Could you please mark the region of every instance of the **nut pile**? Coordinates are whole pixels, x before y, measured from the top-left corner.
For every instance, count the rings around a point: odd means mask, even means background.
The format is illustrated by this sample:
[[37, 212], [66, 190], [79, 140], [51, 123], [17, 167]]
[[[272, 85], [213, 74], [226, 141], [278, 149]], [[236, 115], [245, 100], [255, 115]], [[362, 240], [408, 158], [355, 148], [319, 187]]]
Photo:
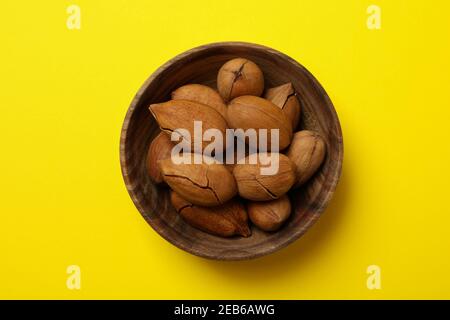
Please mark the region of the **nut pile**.
[[[301, 106], [298, 95], [290, 82], [264, 91], [264, 78], [262, 70], [252, 61], [242, 58], [236, 58], [225, 63], [220, 69], [217, 76], [217, 91], [209, 87], [198, 84], [187, 84], [172, 92], [172, 101], [150, 105], [149, 109], [161, 128], [161, 132], [150, 144], [147, 157], [147, 170], [150, 177], [155, 183], [166, 183], [171, 189], [170, 199], [177, 213], [189, 224], [208, 233], [224, 237], [237, 236], [247, 237], [251, 235], [249, 221], [262, 230], [272, 232], [278, 230], [289, 217], [292, 210], [290, 200], [286, 193], [292, 188], [297, 188], [306, 183], [319, 168], [325, 157], [326, 151], [326, 143], [318, 133], [306, 130], [296, 131], [301, 115]], [[259, 157], [265, 153], [266, 157], [279, 150], [270, 150], [272, 135], [267, 138], [268, 145], [266, 151], [248, 151], [243, 163], [226, 164], [218, 163], [204, 155], [202, 163], [174, 163], [170, 155], [176, 143], [171, 140], [171, 133], [183, 128], [189, 138], [194, 136], [194, 121], [202, 121], [203, 130], [216, 129], [225, 137], [227, 128], [248, 130], [278, 129], [278, 144], [280, 152], [278, 156], [278, 171], [274, 174], [262, 175]], [[258, 160], [252, 163], [248, 158], [256, 154]], [[183, 156], [195, 158], [196, 154], [193, 152]], [[223, 153], [228, 152], [223, 142]]]

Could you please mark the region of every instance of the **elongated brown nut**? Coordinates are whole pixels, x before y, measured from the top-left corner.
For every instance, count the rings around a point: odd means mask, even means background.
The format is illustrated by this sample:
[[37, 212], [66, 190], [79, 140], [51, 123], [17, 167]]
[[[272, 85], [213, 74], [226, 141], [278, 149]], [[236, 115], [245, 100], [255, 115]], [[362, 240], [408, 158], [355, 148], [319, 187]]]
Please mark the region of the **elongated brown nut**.
[[[245, 159], [246, 164], [238, 164], [234, 166], [233, 173], [237, 184], [239, 195], [244, 198], [255, 201], [264, 201], [276, 199], [284, 195], [291, 187], [295, 181], [295, 167], [288, 157], [280, 153], [275, 174], [262, 174], [261, 167], [264, 167], [259, 160], [255, 165], [250, 163], [250, 156]], [[257, 155], [261, 157], [261, 153]], [[273, 156], [269, 153], [269, 157]], [[275, 162], [275, 158], [272, 158]]]
[[326, 151], [326, 145], [324, 140], [319, 134], [312, 131], [304, 130], [294, 134], [293, 140], [287, 152], [287, 155], [291, 161], [295, 164], [296, 172], [296, 182], [294, 186], [296, 188], [302, 185], [311, 178], [311, 176], [315, 173], [322, 163], [325, 157]]
[[227, 108], [222, 98], [218, 92], [211, 88], [207, 86], [198, 84], [189, 84], [181, 87], [172, 92], [172, 100], [187, 100], [204, 104], [209, 106], [213, 108], [218, 112], [225, 118], [226, 116], [226, 110]]
[[[178, 132], [182, 137], [186, 141], [191, 143], [191, 151], [194, 152], [194, 129], [195, 121], [201, 122], [203, 132], [209, 129], [216, 129], [220, 131], [224, 140], [225, 140], [227, 124], [224, 118], [212, 107], [196, 102], [185, 100], [170, 100], [168, 102], [150, 105], [149, 109], [163, 132], [169, 135], [174, 131]], [[226, 142], [222, 140], [223, 148], [225, 148]], [[188, 133], [185, 134], [181, 129], [185, 129]], [[205, 148], [207, 144], [203, 143], [202, 148]]]
[[223, 237], [228, 237], [236, 235], [247, 237], [251, 235], [251, 231], [248, 225], [248, 217], [244, 205], [235, 199], [228, 202], [223, 205], [215, 207], [203, 207], [195, 205], [184, 199], [174, 191], [171, 191], [171, 201], [177, 212], [181, 215], [184, 220], [192, 226], [206, 232]]
[[301, 109], [300, 104], [295, 91], [291, 82], [279, 86], [268, 89], [264, 96], [267, 99], [276, 105], [281, 108], [286, 115], [291, 121], [292, 127], [293, 129], [297, 128], [300, 119]]
[[150, 177], [155, 183], [159, 183], [163, 182], [163, 179], [158, 163], [159, 160], [170, 158], [172, 149], [174, 145], [170, 138], [167, 134], [160, 132], [153, 140], [150, 145], [147, 156], [147, 171]]
[[[211, 162], [215, 161], [211, 158], [204, 156], [205, 160], [207, 158], [212, 164], [204, 162], [198, 164], [174, 163], [171, 158], [159, 161], [159, 163], [163, 178], [166, 183], [183, 198], [194, 204], [202, 206], [217, 206], [225, 203], [236, 195], [237, 189], [235, 179], [228, 169], [223, 164]], [[185, 156], [193, 158], [194, 154], [189, 154]]]
[[[267, 150], [273, 150], [273, 142], [276, 140], [272, 140], [271, 129], [278, 129], [279, 138], [278, 142], [280, 151], [285, 148], [290, 144], [292, 136], [292, 126], [290, 121], [281, 109], [268, 100], [259, 97], [251, 96], [241, 96], [230, 102], [227, 112], [227, 119], [228, 123], [231, 128], [247, 130], [252, 129], [256, 130], [258, 137], [261, 129], [267, 129]], [[257, 144], [259, 147], [259, 139]]]
[[278, 199], [270, 201], [258, 202], [249, 202], [247, 205], [248, 212], [250, 220], [259, 228], [265, 231], [274, 231], [278, 230], [283, 223], [287, 220], [291, 213], [291, 206], [289, 198], [286, 194]]

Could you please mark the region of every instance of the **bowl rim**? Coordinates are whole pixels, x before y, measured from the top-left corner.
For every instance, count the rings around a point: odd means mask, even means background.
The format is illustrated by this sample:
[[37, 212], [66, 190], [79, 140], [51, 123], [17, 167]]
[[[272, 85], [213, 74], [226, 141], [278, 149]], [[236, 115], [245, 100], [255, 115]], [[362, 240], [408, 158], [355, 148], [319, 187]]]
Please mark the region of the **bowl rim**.
[[[248, 42], [236, 41], [226, 41], [222, 42], [214, 42], [198, 46], [185, 51], [168, 60], [154, 71], [145, 81], [141, 86], [133, 98], [127, 110], [121, 130], [120, 139], [120, 162], [121, 172], [128, 192], [135, 206], [146, 221], [154, 230], [168, 242], [182, 250], [197, 256], [209, 259], [218, 260], [248, 260], [257, 258], [268, 255], [284, 248], [300, 238], [312, 227], [322, 214], [328, 205], [337, 188], [342, 172], [344, 150], [343, 143], [343, 134], [338, 116], [333, 104], [326, 91], [312, 73], [301, 64], [289, 56], [275, 49], [262, 45]], [[127, 135], [131, 118], [142, 96], [154, 79], [158, 77], [172, 65], [190, 55], [206, 50], [222, 47], [243, 47], [247, 48], [250, 46], [255, 49], [265, 50], [286, 60], [303, 70], [318, 89], [320, 94], [324, 99], [331, 113], [333, 123], [335, 123], [338, 140], [338, 159], [339, 165], [334, 173], [333, 180], [329, 189], [324, 196], [320, 206], [315, 209], [315, 213], [301, 228], [294, 230], [286, 240], [276, 246], [269, 247], [264, 251], [245, 256], [227, 256], [219, 257], [206, 254], [199, 250], [196, 250], [168, 236], [157, 227], [141, 205], [135, 193], [133, 183], [129, 180], [127, 159], [125, 152], [128, 141]]]

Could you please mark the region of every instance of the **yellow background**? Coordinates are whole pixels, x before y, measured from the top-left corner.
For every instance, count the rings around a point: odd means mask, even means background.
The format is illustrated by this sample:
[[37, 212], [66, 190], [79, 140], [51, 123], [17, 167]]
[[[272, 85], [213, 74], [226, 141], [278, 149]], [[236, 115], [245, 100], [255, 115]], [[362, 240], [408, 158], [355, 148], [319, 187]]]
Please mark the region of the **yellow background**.
[[[449, 192], [450, 46], [449, 5], [447, 1], [262, 1], [211, 1], [100, 1], [76, 0], [70, 1], [2, 1], [0, 7], [0, 104], [1, 169], [0, 234], [0, 298], [265, 298], [269, 299], [340, 298], [450, 298], [450, 217]], [[334, 103], [343, 128], [345, 153], [342, 178], [332, 202], [319, 222], [300, 240], [280, 252], [253, 261], [228, 263], [204, 260], [177, 249], [154, 232], [136, 210], [124, 186], [119, 166], [119, 139], [121, 127], [128, 105], [141, 84], [158, 67], [173, 56], [198, 45], [225, 40], [249, 41], [269, 46], [288, 54], [308, 68], [319, 79]], [[366, 28], [367, 8], [372, 2], [382, 7], [381, 31]], [[66, 267], [73, 264], [81, 266], [81, 291], [66, 288]], [[366, 268], [373, 263], [381, 267], [382, 290], [368, 290]], [[73, 2], [81, 7], [81, 30], [68, 30], [66, 8]]]

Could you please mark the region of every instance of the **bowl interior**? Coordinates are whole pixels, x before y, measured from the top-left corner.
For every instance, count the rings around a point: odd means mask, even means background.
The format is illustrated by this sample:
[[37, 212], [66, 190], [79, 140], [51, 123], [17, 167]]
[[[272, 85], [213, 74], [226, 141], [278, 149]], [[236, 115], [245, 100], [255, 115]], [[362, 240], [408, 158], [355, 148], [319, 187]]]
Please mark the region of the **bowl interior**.
[[[284, 54], [266, 47], [245, 43], [218, 43], [190, 50], [174, 58], [158, 69], [144, 84], [132, 102], [124, 122], [121, 139], [121, 161], [122, 171], [127, 188], [137, 208], [149, 224], [162, 236], [175, 245], [193, 254], [209, 258], [227, 260], [249, 259], [276, 251], [300, 237], [318, 218], [333, 194], [341, 172], [343, 147], [341, 130], [333, 105], [324, 90], [313, 76], [302, 66]], [[207, 234], [188, 225], [180, 218], [170, 204], [168, 187], [155, 185], [146, 174], [145, 159], [150, 142], [159, 132], [159, 128], [148, 109], [149, 104], [170, 100], [170, 92], [183, 85], [190, 83], [201, 83], [215, 88], [217, 72], [225, 62], [236, 57], [243, 57], [254, 61], [264, 72], [266, 89], [288, 82], [292, 83], [298, 93], [302, 108], [301, 121], [296, 131], [303, 129], [310, 129], [318, 132], [324, 137], [327, 144], [327, 157], [319, 170], [304, 187], [290, 192], [293, 209], [292, 215], [286, 223], [278, 232], [272, 233], [263, 232], [252, 226], [252, 236], [248, 238], [223, 238]]]

